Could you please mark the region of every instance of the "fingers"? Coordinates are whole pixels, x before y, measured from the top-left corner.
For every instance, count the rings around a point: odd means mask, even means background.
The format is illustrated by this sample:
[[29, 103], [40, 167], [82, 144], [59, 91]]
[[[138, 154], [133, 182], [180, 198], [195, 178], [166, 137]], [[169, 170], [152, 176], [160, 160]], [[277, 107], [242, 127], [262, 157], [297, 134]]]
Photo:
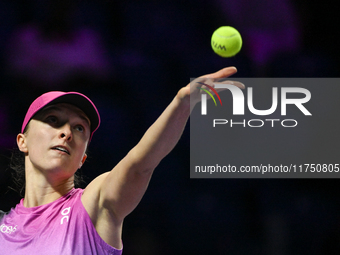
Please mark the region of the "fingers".
[[[220, 84], [226, 84], [235, 86], [241, 89], [244, 89], [245, 87], [246, 86], [242, 83], [237, 81], [231, 81], [229, 80], [227, 81], [215, 83], [210, 84], [212, 85], [207, 85], [207, 83], [203, 83], [208, 86], [201, 86], [211, 92], [213, 92], [211, 88], [212, 87], [214, 88], [217, 93], [218, 91], [218, 93], [228, 89], [229, 88], [215, 88], [215, 85]], [[199, 92], [203, 93], [202, 91]], [[202, 82], [201, 84], [203, 84]]]
[[[208, 85], [206, 87], [210, 86], [214, 87], [216, 83], [217, 84], [226, 84], [233, 85], [242, 89], [245, 89], [245, 85], [242, 83], [238, 81], [229, 80], [217, 81], [207, 78], [199, 78], [195, 80], [196, 87], [205, 87], [204, 85]], [[221, 90], [222, 89], [217, 89], [217, 91]], [[223, 88], [222, 90], [224, 90]]]
[[[196, 79], [187, 86], [191, 86], [192, 91], [196, 91], [197, 94], [203, 93], [202, 90], [195, 90], [194, 88], [202, 87], [202, 84], [203, 88], [211, 86], [214, 87], [214, 83], [227, 84], [233, 85], [238, 87], [242, 89], [246, 88], [245, 87], [243, 83], [237, 81], [225, 80], [225, 78], [230, 76], [236, 73], [237, 71], [236, 67], [226, 67], [214, 73], [204, 75]], [[215, 91], [222, 91], [226, 89], [224, 88], [222, 89], [218, 89]]]
[[236, 73], [237, 71], [236, 67], [227, 67], [225, 68], [224, 68], [214, 73], [208, 74], [201, 77], [203, 78], [221, 78], [228, 77]]
[[226, 80], [228, 81], [224, 81], [220, 83], [223, 84], [230, 84], [238, 87], [242, 89], [246, 88], [244, 87], [246, 86], [242, 83], [237, 81]]

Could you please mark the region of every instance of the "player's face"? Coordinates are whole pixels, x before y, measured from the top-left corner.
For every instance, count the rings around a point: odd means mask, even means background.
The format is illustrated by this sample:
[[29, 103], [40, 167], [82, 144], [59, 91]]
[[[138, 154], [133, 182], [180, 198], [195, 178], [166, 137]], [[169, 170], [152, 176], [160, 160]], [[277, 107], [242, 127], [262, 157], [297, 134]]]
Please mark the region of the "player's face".
[[26, 155], [25, 167], [48, 173], [55, 173], [55, 176], [63, 179], [71, 177], [81, 165], [84, 158], [90, 135], [90, 122], [86, 115], [78, 108], [72, 105], [66, 104], [56, 104], [45, 108], [40, 112], [30, 121], [27, 132], [24, 134], [24, 138], [26, 149], [25, 153]]

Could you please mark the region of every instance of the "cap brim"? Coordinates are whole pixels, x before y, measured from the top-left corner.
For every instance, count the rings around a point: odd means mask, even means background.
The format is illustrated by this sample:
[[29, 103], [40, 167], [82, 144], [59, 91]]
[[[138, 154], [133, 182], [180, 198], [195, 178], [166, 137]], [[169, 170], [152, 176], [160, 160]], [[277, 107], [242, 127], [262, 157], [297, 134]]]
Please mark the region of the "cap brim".
[[100, 121], [99, 115], [98, 111], [95, 106], [91, 101], [90, 99], [85, 96], [78, 93], [69, 92], [69, 93], [60, 96], [56, 98], [47, 104], [46, 105], [45, 107], [49, 105], [60, 103], [68, 103], [77, 107], [83, 111], [89, 119], [91, 123], [91, 134], [99, 127]]
[[100, 124], [100, 116], [98, 110], [94, 104], [89, 98], [82, 94], [77, 92], [70, 92], [52, 91], [44, 94], [39, 97], [35, 100], [33, 102], [30, 106], [26, 114], [22, 127], [22, 133], [23, 133], [28, 123], [39, 111], [43, 109], [47, 106], [60, 103], [67, 103], [73, 105], [77, 107], [84, 112], [89, 119], [90, 123], [91, 134], [90, 139], [91, 139], [93, 134], [98, 128]]

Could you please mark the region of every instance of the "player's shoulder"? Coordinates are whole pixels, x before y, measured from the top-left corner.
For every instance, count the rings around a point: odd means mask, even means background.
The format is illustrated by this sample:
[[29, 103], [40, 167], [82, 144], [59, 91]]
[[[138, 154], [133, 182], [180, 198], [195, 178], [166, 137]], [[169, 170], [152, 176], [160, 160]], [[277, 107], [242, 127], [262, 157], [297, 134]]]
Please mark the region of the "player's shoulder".
[[105, 179], [108, 176], [109, 172], [107, 172], [100, 175], [91, 181], [84, 190], [82, 197], [82, 202], [84, 199], [88, 199], [88, 198], [92, 200], [93, 199], [98, 198], [99, 195], [100, 197], [100, 190]]
[[88, 212], [91, 215], [92, 210], [97, 210], [99, 205], [101, 188], [106, 177], [108, 176], [109, 172], [107, 172], [100, 175], [90, 182], [84, 190], [82, 196], [81, 200], [85, 208]]

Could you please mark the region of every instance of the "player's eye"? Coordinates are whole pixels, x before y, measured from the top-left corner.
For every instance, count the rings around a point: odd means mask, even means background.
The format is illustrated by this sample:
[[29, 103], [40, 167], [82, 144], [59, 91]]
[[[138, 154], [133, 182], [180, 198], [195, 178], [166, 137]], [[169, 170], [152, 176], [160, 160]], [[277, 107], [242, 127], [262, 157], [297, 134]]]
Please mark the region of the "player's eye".
[[84, 132], [85, 130], [85, 128], [81, 125], [77, 125], [75, 128], [76, 130], [80, 132]]
[[46, 122], [50, 124], [57, 124], [58, 122], [58, 118], [55, 116], [51, 115], [47, 117], [46, 118]]

